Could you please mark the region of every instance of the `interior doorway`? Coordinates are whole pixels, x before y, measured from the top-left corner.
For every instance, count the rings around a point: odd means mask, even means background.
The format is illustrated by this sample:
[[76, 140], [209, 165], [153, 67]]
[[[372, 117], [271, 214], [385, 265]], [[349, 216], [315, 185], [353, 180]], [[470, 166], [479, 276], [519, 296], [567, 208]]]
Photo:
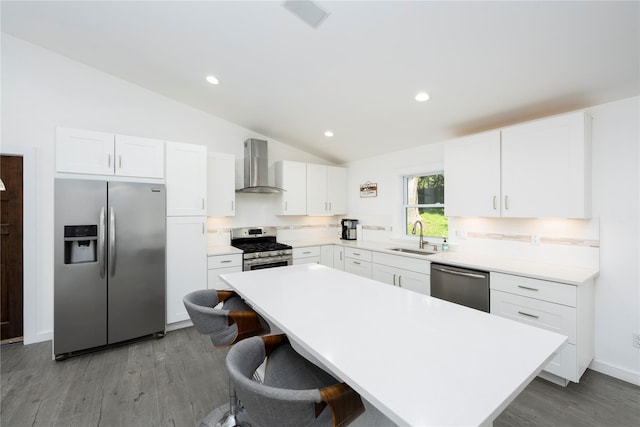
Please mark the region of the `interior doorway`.
[[4, 343], [22, 341], [23, 335], [23, 214], [23, 158], [20, 156], [2, 155], [0, 159], [0, 177], [5, 187], [4, 191], [0, 191], [0, 343]]

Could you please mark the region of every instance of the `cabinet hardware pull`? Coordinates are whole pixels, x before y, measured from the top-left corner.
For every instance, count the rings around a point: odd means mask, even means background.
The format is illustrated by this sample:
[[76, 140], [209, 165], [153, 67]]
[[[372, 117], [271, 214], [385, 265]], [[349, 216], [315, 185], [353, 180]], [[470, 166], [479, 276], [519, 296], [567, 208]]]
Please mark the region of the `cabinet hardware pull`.
[[303, 252], [303, 254], [309, 254], [312, 252], [310, 251], [307, 251]]
[[398, 276], [398, 286], [402, 288], [401, 280], [401, 276]]
[[520, 311], [518, 311], [519, 314], [529, 317], [538, 319], [540, 317], [536, 315], [535, 315]]
[[229, 263], [233, 261], [231, 260], [224, 260], [220, 261], [220, 263]]
[[285, 209], [283, 210], [287, 211], [288, 209], [288, 203], [289, 202], [285, 201]]
[[505, 210], [508, 210], [509, 209], [508, 200], [509, 200], [508, 195], [505, 195]]
[[496, 204], [497, 198], [494, 194], [493, 199], [493, 209], [496, 210], [497, 208]]
[[356, 256], [361, 256], [361, 254], [359, 253], [355, 253], [354, 251], [353, 255]]
[[362, 264], [361, 263], [357, 261], [353, 261], [354, 264], [358, 265]]
[[234, 211], [234, 202], [232, 199], [231, 204], [231, 211]]
[[332, 209], [332, 203], [330, 202], [328, 203], [329, 207], [329, 211], [333, 210]]
[[120, 169], [122, 169], [122, 156], [120, 155], [119, 154], [118, 159], [119, 162], [118, 167]]
[[108, 168], [111, 168], [111, 154], [108, 154]]
[[339, 253], [340, 256], [339, 257], [340, 261], [342, 261], [342, 256], [343, 254], [341, 250]]
[[205, 225], [206, 224], [202, 223], [202, 234], [205, 234]]
[[393, 285], [396, 286], [396, 274], [393, 274]]
[[202, 198], [202, 209], [206, 208], [205, 207], [205, 198]]
[[536, 292], [540, 290], [538, 289], [529, 287], [521, 285], [518, 285], [519, 288], [532, 291], [536, 291]]

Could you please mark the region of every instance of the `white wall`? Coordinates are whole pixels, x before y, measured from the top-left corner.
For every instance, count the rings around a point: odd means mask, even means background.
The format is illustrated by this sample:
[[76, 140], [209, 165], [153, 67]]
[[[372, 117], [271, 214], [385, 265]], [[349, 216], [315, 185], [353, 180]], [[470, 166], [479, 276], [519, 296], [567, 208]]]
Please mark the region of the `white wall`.
[[[239, 126], [179, 103], [16, 38], [2, 34], [2, 132], [2, 147], [17, 147], [33, 156], [37, 172], [36, 180], [35, 212], [24, 212], [37, 217], [35, 233], [35, 249], [25, 257], [25, 271], [34, 271], [35, 275], [25, 275], [25, 314], [34, 313], [37, 318], [26, 318], [24, 335], [26, 343], [50, 339], [52, 334], [53, 308], [53, 208], [55, 126], [64, 126], [205, 145], [209, 151], [235, 154], [237, 167], [236, 184], [240, 188], [243, 174], [243, 141], [249, 137], [265, 138]], [[329, 162], [268, 138], [270, 163], [283, 159], [321, 163]], [[238, 212], [251, 212], [252, 225], [272, 225], [274, 219], [268, 210], [254, 209], [261, 204], [248, 196], [239, 196], [236, 208]]]
[[[639, 176], [640, 98], [636, 97], [585, 109], [593, 117], [592, 204], [593, 220], [496, 219], [478, 218], [450, 218], [450, 233], [460, 228], [464, 233], [473, 232], [481, 237], [462, 240], [451, 234], [452, 247], [461, 250], [482, 251], [545, 261], [561, 259], [574, 265], [588, 266], [600, 264], [600, 273], [596, 280], [595, 335], [595, 358], [591, 368], [640, 385], [640, 350], [632, 347], [632, 334], [640, 333], [639, 206], [640, 180]], [[403, 238], [401, 212], [402, 194], [400, 177], [403, 173], [428, 172], [442, 169], [444, 144], [440, 143], [356, 161], [349, 164], [349, 217], [358, 218], [364, 226], [383, 227], [388, 231], [364, 231], [364, 239]], [[543, 244], [535, 247], [528, 243], [508, 241], [486, 237], [491, 233], [511, 235], [528, 235], [533, 232], [540, 233], [544, 237], [561, 237], [578, 241], [583, 244]], [[378, 182], [378, 198], [360, 199], [358, 186], [367, 181]]]

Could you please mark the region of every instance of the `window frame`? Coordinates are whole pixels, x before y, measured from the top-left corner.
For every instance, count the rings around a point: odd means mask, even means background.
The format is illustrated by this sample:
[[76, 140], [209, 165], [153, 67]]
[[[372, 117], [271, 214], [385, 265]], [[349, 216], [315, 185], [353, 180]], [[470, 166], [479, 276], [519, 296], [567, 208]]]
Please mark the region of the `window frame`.
[[[426, 204], [409, 204], [408, 201], [409, 196], [408, 193], [408, 182], [411, 178], [431, 176], [436, 175], [442, 175], [444, 179], [444, 170], [440, 169], [422, 173], [402, 174], [402, 213], [403, 233], [404, 237], [415, 239], [420, 237], [417, 235], [412, 235], [409, 231], [409, 226], [412, 225], [407, 223], [407, 209], [414, 208], [442, 208], [444, 210], [446, 203], [446, 199], [444, 203]], [[440, 242], [449, 237], [430, 236], [423, 233], [423, 237]], [[448, 233], [448, 226], [447, 228], [447, 235]], [[446, 186], [446, 181], [444, 185]]]

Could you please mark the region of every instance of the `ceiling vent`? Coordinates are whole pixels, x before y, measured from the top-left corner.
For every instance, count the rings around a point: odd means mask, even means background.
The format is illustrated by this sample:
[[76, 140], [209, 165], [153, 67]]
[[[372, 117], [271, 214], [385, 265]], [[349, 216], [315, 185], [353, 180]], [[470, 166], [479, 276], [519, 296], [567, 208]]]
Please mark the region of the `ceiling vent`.
[[315, 29], [326, 19], [329, 14], [319, 7], [315, 2], [308, 0], [288, 0], [283, 2], [283, 6], [309, 25]]

